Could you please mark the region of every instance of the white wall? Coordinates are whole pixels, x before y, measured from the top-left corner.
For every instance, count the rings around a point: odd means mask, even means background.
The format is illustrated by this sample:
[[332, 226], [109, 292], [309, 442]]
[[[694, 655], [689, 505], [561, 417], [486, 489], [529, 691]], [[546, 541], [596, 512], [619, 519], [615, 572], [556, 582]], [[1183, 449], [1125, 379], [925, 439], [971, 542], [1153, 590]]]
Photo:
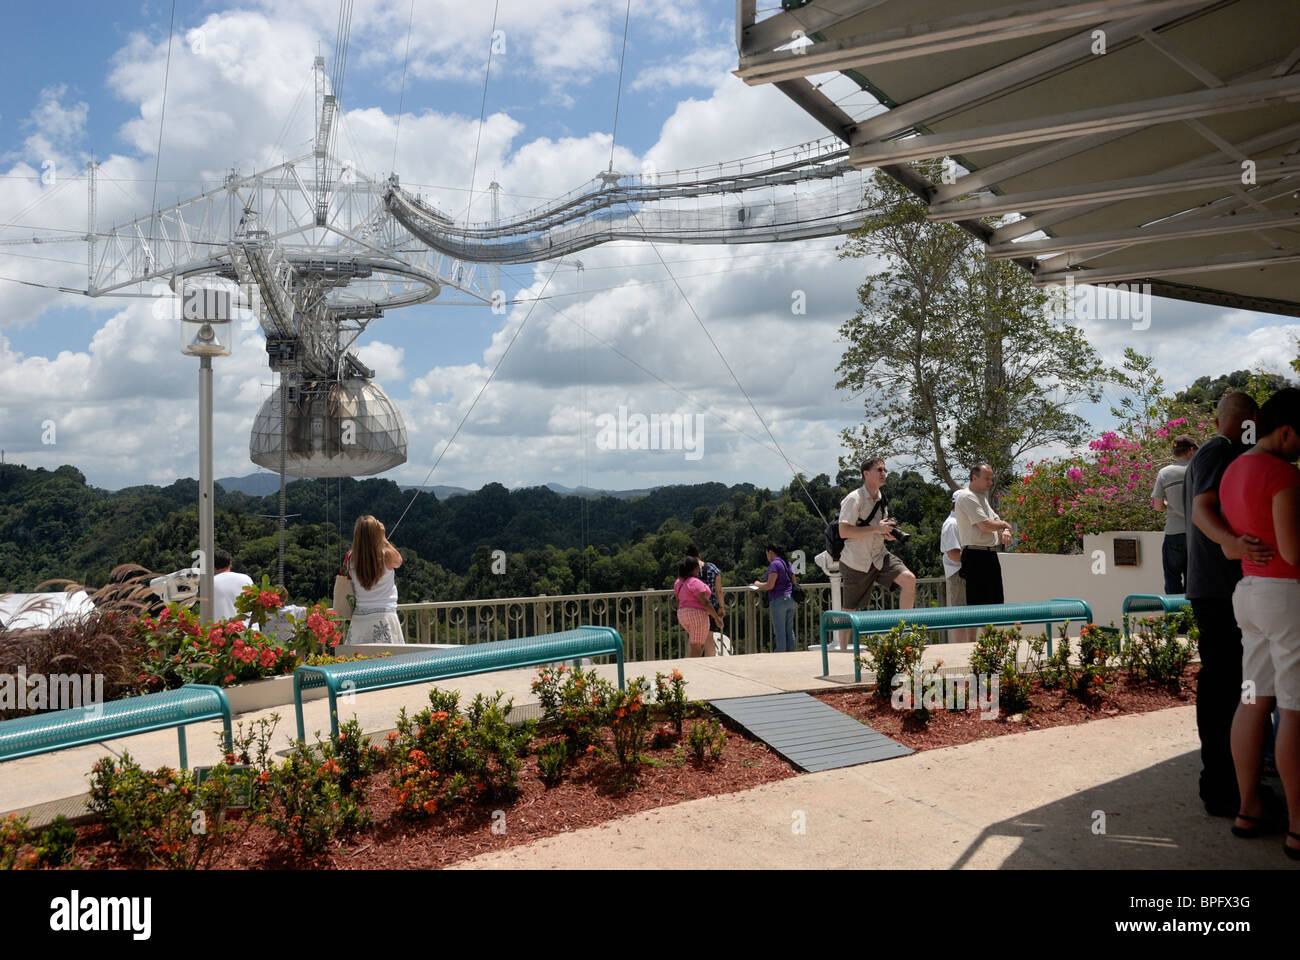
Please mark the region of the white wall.
[[[1074, 555], [1004, 553], [999, 556], [1006, 602], [1044, 601], [1056, 597], [1080, 598], [1090, 603], [1095, 621], [1103, 626], [1113, 621], [1117, 627], [1121, 624], [1123, 598], [1132, 593], [1163, 593], [1163, 570], [1161, 552], [1164, 532], [1107, 532], [1083, 537], [1083, 553]], [[1115, 566], [1113, 541], [1117, 537], [1139, 539], [1138, 566]], [[1101, 551], [1100, 558], [1094, 557], [1094, 551]]]

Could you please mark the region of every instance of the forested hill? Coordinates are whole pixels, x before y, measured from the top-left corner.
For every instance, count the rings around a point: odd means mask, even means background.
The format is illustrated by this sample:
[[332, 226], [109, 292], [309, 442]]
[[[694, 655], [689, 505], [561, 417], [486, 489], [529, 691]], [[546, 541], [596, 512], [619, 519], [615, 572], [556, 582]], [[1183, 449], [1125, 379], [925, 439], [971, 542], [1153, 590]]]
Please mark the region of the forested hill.
[[[287, 484], [286, 583], [295, 602], [325, 597], [356, 516], [372, 512], [392, 530], [407, 511], [392, 540], [407, 560], [398, 578], [403, 602], [659, 588], [670, 584], [683, 549], [692, 540], [736, 582], [755, 576], [764, 565], [763, 544], [772, 539], [812, 556], [822, 549], [822, 523], [808, 496], [830, 517], [846, 490], [821, 474], [802, 487], [773, 492], [748, 485], [703, 484], [660, 488], [634, 500], [564, 496], [541, 486], [511, 491], [497, 483], [444, 501], [431, 494], [402, 491], [389, 479], [299, 480]], [[184, 478], [166, 487], [142, 486], [111, 492], [90, 487], [75, 466], [52, 471], [0, 464], [0, 592], [26, 592], [48, 578], [69, 578], [95, 587], [105, 582], [112, 567], [128, 561], [162, 573], [188, 566], [197, 544], [197, 481]], [[256, 578], [276, 575], [278, 497], [226, 492], [217, 486], [216, 542], [235, 556], [235, 568]], [[947, 493], [911, 473], [890, 480], [893, 509], [918, 536], [899, 553], [919, 575], [930, 575], [940, 525], [947, 512]], [[505, 573], [492, 569], [492, 550], [505, 552]], [[810, 565], [809, 580], [821, 575]]]

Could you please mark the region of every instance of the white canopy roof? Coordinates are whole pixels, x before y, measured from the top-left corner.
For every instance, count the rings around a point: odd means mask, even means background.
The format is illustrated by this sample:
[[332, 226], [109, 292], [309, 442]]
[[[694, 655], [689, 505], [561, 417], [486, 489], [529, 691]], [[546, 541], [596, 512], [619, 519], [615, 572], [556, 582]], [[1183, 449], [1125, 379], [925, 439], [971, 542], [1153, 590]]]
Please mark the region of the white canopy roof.
[[[1154, 294], [1300, 317], [1300, 71], [1300, 4], [1272, 0], [1032, 0], [1012, 5], [1000, 0], [785, 0], [782, 12], [756, 21], [756, 0], [737, 0], [738, 74], [748, 84], [773, 83], [852, 147], [849, 159], [858, 166], [879, 166], [927, 201], [932, 219], [955, 221], [986, 241], [991, 256], [1016, 259], [1042, 283], [1151, 283]], [[950, 177], [921, 177], [910, 161], [947, 158]]]

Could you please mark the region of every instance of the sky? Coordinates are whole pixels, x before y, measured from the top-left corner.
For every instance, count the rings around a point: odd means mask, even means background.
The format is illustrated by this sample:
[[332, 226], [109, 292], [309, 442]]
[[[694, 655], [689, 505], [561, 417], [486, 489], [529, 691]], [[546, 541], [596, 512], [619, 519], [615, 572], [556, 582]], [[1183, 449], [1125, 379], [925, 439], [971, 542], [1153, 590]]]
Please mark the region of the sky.
[[[408, 431], [408, 462], [382, 475], [403, 484], [587, 486], [614, 489], [713, 481], [782, 487], [795, 471], [836, 474], [841, 430], [862, 422], [863, 402], [835, 389], [839, 325], [853, 313], [868, 264], [836, 257], [836, 238], [788, 244], [687, 246], [616, 243], [581, 252], [582, 265], [545, 263], [502, 268], [501, 286], [515, 302], [507, 311], [433, 303], [391, 311], [367, 330], [357, 351], [401, 411]], [[232, 170], [247, 174], [308, 152], [313, 130], [312, 58], [334, 59], [337, 0], [229, 3], [177, 0], [168, 64], [169, 2], [7, 2], [0, 46], [6, 73], [0, 106], [0, 439], [5, 461], [49, 468], [71, 462], [96, 486], [112, 489], [198, 475], [197, 362], [180, 354], [174, 321], [154, 316], [148, 299], [86, 298], [48, 287], [86, 288], [86, 243], [10, 243], [38, 232], [82, 236], [87, 224], [86, 161], [99, 161], [97, 226], [126, 221], [216, 186]], [[611, 0], [502, 0], [496, 8], [496, 41], [486, 85], [483, 74], [493, 34], [493, 4], [411, 0], [356, 0], [348, 45], [338, 154], [377, 179], [390, 173], [455, 215], [488, 218], [487, 182], [502, 184], [502, 214], [524, 210], [583, 184], [613, 161], [619, 170], [670, 169], [736, 158], [820, 138], [826, 132], [772, 86], [748, 87], [735, 77], [734, 4], [729, 0], [632, 2], [620, 92], [626, 4]], [[1151, 356], [1170, 387], [1243, 367], [1286, 372], [1300, 324], [1289, 318], [1153, 298], [1149, 328], [1137, 330], [1128, 320], [1077, 320], [1106, 362], [1118, 364], [1127, 345]], [[254, 473], [247, 442], [254, 415], [274, 388], [259, 330], [242, 331], [232, 356], [216, 359], [216, 477]], [[639, 451], [601, 438], [622, 407], [628, 415], [679, 414], [698, 426], [688, 449]], [[1101, 432], [1114, 389], [1100, 406], [1080, 409]], [[513, 339], [513, 346], [467, 418], [466, 413]], [[799, 291], [806, 312], [791, 311]]]

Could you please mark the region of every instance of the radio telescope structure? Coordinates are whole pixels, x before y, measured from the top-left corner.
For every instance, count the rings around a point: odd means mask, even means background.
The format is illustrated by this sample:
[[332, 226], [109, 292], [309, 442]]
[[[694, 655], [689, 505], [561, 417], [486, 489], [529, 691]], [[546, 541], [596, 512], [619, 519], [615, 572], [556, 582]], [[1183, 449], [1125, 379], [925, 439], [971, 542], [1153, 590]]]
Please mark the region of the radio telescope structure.
[[166, 283], [174, 290], [184, 283], [233, 285], [239, 303], [250, 309], [264, 332], [269, 368], [280, 375], [279, 388], [265, 401], [252, 426], [249, 458], [262, 467], [295, 477], [361, 476], [384, 472], [405, 462], [408, 448], [402, 416], [353, 349], [370, 324], [388, 311], [445, 297], [480, 306], [504, 303], [504, 294], [494, 288], [495, 265], [548, 261], [610, 241], [705, 244], [766, 243], [841, 234], [862, 225], [872, 211], [863, 208], [865, 173], [850, 165], [847, 146], [833, 138], [707, 166], [660, 173], [603, 171], [574, 191], [520, 214], [478, 223], [456, 221], [431, 201], [402, 187], [399, 176], [373, 180], [333, 154], [340, 109], [322, 58], [315, 59], [316, 127], [312, 152], [250, 175], [229, 174], [220, 187], [104, 230], [95, 223], [95, 163], [89, 164], [88, 296], [99, 297]]

